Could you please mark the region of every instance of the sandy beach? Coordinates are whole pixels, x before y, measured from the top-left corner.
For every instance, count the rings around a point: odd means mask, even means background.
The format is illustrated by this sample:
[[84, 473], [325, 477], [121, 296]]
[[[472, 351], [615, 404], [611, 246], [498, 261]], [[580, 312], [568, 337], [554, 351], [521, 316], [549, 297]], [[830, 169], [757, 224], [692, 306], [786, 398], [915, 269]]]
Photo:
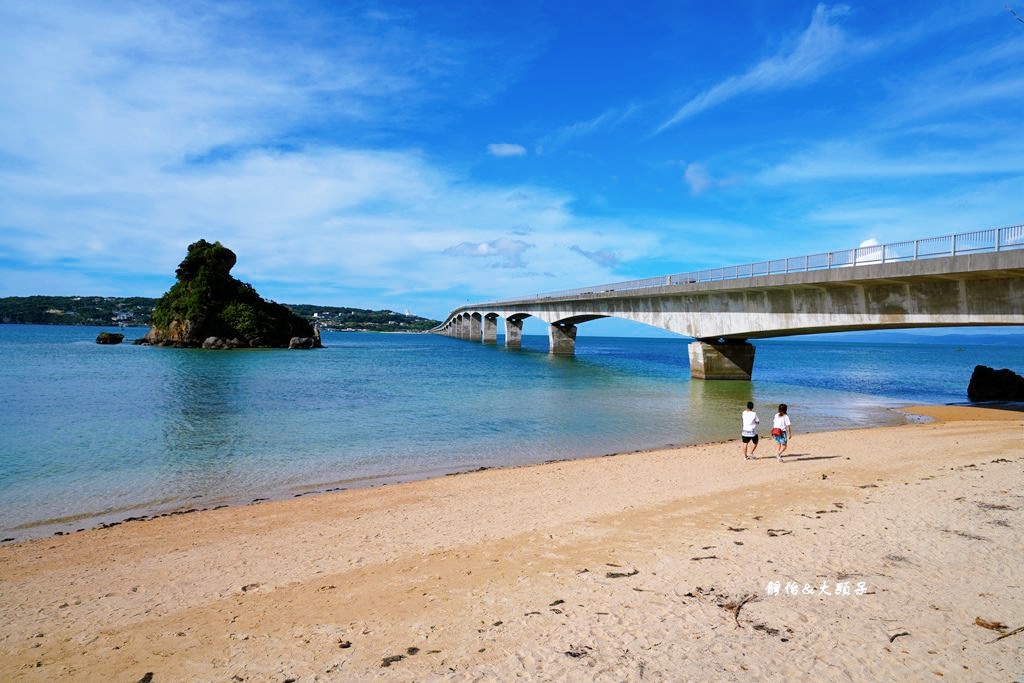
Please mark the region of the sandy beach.
[[194, 681], [509, 680], [573, 681], [890, 680], [1024, 681], [1024, 414], [990, 409], [918, 407], [935, 422], [840, 432], [800, 434], [798, 415], [788, 462], [776, 463], [772, 444], [763, 439], [756, 461], [743, 461], [739, 441], [477, 472], [422, 481], [167, 517], [0, 547], [0, 680]]

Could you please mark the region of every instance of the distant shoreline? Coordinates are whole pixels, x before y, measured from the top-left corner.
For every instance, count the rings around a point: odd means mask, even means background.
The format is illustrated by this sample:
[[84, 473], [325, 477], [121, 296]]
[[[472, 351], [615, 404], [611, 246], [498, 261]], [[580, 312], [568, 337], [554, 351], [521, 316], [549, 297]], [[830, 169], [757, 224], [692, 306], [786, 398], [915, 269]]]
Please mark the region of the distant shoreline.
[[[753, 344], [768, 343], [811, 342], [865, 344], [930, 344], [955, 346], [966, 345], [982, 346], [1020, 344], [1024, 343], [1024, 332], [961, 334], [916, 334], [912, 332], [899, 332], [892, 330], [844, 332], [827, 334], [798, 335], [750, 340]], [[149, 328], [150, 324], [130, 323], [65, 322], [59, 321], [35, 322], [0, 321], [0, 325], [31, 325], [77, 327], [126, 328]], [[320, 324], [321, 332], [366, 332], [410, 334], [429, 334], [432, 330], [401, 329], [339, 328]], [[651, 336], [591, 335], [581, 332], [577, 338], [669, 339], [692, 340], [682, 335], [668, 336], [661, 334]], [[541, 332], [524, 336], [542, 336]]]
[[[45, 295], [0, 297], [0, 323], [108, 326], [148, 326], [159, 299], [148, 297], [120, 297]], [[285, 307], [312, 324], [318, 324], [323, 329], [344, 329], [349, 326], [375, 331], [390, 331], [390, 326], [402, 330], [427, 330], [436, 327], [440, 321], [413, 315], [409, 310], [405, 314], [389, 309], [375, 310], [314, 304], [285, 304]]]
[[[151, 325], [133, 324], [117, 324], [113, 323], [104, 325], [88, 322], [83, 323], [73, 322], [0, 322], [0, 325], [25, 326], [32, 325], [51, 327], [87, 327], [121, 329], [149, 329]], [[379, 330], [363, 328], [344, 328], [320, 327], [321, 331], [341, 333], [355, 332], [362, 333], [401, 334], [431, 334], [430, 330], [408, 330], [404, 329], [390, 330]]]

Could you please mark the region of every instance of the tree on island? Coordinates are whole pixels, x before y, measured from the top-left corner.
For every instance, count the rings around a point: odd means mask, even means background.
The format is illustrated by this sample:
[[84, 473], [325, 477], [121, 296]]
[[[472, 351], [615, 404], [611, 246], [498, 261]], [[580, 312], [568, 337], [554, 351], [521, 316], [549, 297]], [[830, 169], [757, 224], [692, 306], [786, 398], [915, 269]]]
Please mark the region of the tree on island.
[[177, 283], [158, 301], [152, 317], [154, 324], [141, 343], [185, 347], [224, 348], [255, 347], [320, 347], [319, 333], [310, 322], [295, 314], [282, 304], [264, 300], [250, 284], [238, 280], [229, 274], [236, 261], [236, 254], [218, 242], [200, 240], [188, 246], [188, 254], [176, 270]]

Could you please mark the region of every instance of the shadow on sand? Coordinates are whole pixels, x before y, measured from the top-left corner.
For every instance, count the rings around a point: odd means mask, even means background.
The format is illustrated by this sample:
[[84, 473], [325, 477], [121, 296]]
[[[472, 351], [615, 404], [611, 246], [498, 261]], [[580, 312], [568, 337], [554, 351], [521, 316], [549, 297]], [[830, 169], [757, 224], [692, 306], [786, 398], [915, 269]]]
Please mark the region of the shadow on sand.
[[783, 454], [784, 460], [791, 462], [803, 462], [819, 460], [834, 459], [842, 457], [838, 455], [815, 455], [807, 454], [787, 453], [789, 452]]
[[[836, 459], [844, 456], [834, 455], [819, 455], [788, 453], [782, 454], [784, 461], [791, 462], [804, 462], [817, 460]], [[755, 456], [750, 459], [757, 460], [765, 459], [774, 460], [776, 456], [773, 453], [760, 456]]]

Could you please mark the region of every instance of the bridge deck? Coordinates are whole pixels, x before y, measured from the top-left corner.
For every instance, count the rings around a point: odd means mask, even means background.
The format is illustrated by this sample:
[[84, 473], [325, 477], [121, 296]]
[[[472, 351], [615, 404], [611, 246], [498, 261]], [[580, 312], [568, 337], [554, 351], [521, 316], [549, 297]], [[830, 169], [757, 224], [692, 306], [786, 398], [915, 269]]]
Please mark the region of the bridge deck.
[[[604, 317], [618, 317], [644, 323], [701, 340], [705, 345], [696, 350], [691, 344], [691, 367], [696, 377], [703, 372], [698, 365], [712, 368], [707, 376], [750, 376], [754, 352], [742, 346], [749, 339], [833, 331], [936, 326], [993, 325], [1024, 325], [1024, 230], [1018, 226], [976, 234], [992, 234], [992, 249], [976, 239], [966, 254], [910, 259], [886, 259], [888, 245], [880, 245], [879, 260], [826, 268], [805, 268], [795, 272], [703, 279], [675, 276], [615, 284], [470, 305], [455, 309], [435, 332], [455, 337], [491, 342], [496, 339], [496, 318], [505, 317], [507, 345], [519, 344], [523, 319], [533, 316], [548, 322], [551, 353], [573, 354], [577, 324]], [[742, 369], [714, 370], [723, 354]], [[952, 236], [948, 239], [954, 246], [965, 243]]]

